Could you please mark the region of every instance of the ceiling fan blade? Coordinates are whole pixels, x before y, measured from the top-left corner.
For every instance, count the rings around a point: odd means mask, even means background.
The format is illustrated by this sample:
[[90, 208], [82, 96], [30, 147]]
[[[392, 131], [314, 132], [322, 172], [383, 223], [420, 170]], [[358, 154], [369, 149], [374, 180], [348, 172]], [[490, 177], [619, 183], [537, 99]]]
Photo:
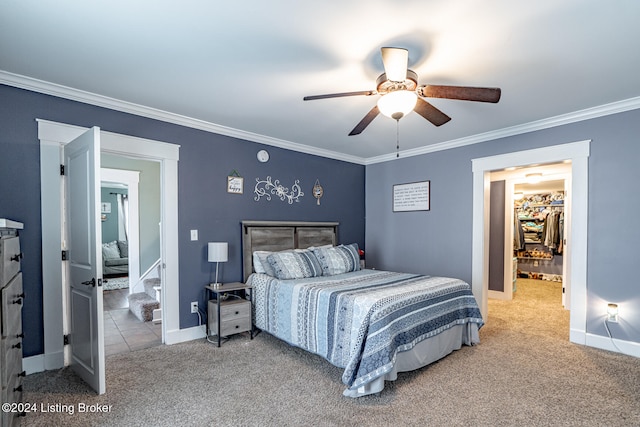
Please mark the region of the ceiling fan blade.
[[452, 119], [441, 111], [429, 103], [423, 100], [422, 98], [418, 98], [414, 111], [429, 121], [436, 126], [440, 126]]
[[501, 94], [501, 88], [495, 88], [472, 87], [456, 86], [430, 85], [425, 85], [418, 88], [417, 91], [420, 96], [437, 98], [441, 98], [461, 100], [472, 101], [496, 103], [500, 100]]
[[365, 116], [355, 127], [349, 134], [349, 136], [357, 135], [361, 133], [376, 117], [380, 113], [378, 108], [376, 104]]
[[408, 59], [408, 50], [402, 48], [388, 47], [382, 47], [381, 50], [382, 59], [385, 71], [386, 77], [389, 80], [397, 82], [404, 82], [407, 77]]
[[321, 95], [306, 96], [302, 99], [305, 101], [331, 98], [343, 97], [354, 96], [359, 96], [363, 95], [368, 96], [377, 94], [376, 91], [369, 90], [367, 91], [348, 92], [342, 93], [327, 94]]

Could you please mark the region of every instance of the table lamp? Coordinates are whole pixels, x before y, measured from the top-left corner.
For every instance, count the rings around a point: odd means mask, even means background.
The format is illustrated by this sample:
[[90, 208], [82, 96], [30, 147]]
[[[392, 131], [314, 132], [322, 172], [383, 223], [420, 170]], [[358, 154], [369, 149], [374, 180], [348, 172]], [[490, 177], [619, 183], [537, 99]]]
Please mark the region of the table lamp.
[[216, 262], [216, 273], [215, 282], [211, 286], [218, 287], [222, 284], [218, 282], [218, 272], [219, 262], [228, 262], [228, 242], [208, 242], [208, 262]]

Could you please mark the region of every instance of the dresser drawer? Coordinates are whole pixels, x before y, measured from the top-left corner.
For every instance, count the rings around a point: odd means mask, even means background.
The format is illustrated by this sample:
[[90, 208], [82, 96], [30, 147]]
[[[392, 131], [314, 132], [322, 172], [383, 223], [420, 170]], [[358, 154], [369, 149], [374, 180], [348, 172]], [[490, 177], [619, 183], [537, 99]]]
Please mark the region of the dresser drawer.
[[[1, 398], [3, 403], [9, 403], [9, 404], [22, 402], [23, 391], [22, 390], [22, 377], [15, 377], [6, 387], [2, 389], [2, 396]], [[2, 422], [0, 425], [9, 427], [10, 426], [16, 426], [20, 425], [20, 420], [22, 415], [18, 412], [8, 412], [2, 411]]]
[[0, 341], [0, 348], [2, 351], [0, 354], [0, 375], [1, 383], [3, 387], [10, 383], [12, 379], [22, 372], [22, 338], [2, 338]]
[[2, 287], [20, 271], [20, 262], [21, 258], [19, 237], [10, 237], [6, 238], [0, 238], [0, 287]]
[[0, 292], [0, 302], [2, 309], [0, 332], [2, 337], [6, 337], [10, 335], [20, 334], [22, 332], [21, 313], [23, 302], [23, 298], [22, 273], [20, 273], [12, 279], [6, 287], [2, 288]]

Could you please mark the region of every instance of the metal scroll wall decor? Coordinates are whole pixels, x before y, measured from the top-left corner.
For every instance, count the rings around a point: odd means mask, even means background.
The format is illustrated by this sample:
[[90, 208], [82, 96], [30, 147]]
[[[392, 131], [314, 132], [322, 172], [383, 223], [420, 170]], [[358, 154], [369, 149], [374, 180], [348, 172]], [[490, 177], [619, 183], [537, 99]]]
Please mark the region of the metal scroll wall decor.
[[258, 201], [263, 197], [268, 201], [270, 201], [272, 196], [273, 195], [282, 201], [286, 201], [292, 205], [294, 201], [299, 203], [299, 198], [304, 195], [299, 184], [299, 180], [295, 180], [290, 189], [281, 185], [279, 180], [272, 181], [271, 177], [267, 176], [265, 180], [261, 180], [260, 178], [256, 178], [256, 183], [254, 191], [255, 195], [254, 200]]

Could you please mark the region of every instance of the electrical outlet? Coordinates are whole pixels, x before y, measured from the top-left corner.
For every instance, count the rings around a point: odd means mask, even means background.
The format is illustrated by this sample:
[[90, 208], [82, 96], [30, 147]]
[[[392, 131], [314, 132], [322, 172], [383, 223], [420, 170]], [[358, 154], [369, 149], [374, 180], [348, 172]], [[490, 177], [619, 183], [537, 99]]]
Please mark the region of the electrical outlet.
[[190, 235], [191, 241], [197, 241], [198, 239], [198, 230], [196, 229], [192, 230], [190, 230]]
[[198, 303], [197, 301], [193, 301], [192, 303], [191, 301], [191, 313], [198, 313]]

